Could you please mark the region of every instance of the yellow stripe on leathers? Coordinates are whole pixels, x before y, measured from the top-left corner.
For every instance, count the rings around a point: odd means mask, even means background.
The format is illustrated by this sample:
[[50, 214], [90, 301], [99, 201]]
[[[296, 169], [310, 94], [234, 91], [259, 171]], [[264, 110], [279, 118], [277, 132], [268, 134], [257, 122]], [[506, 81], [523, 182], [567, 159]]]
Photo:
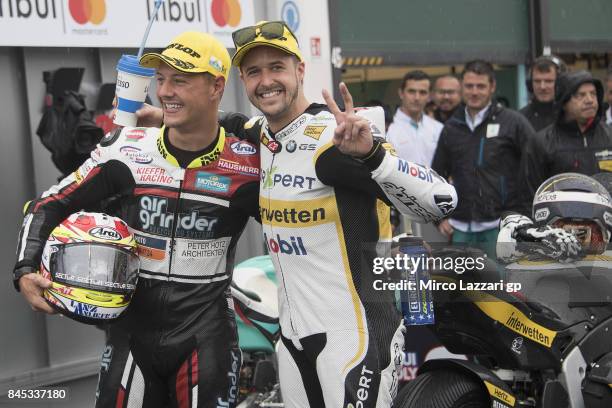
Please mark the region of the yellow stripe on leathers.
[[316, 199], [300, 201], [292, 201], [268, 199], [264, 196], [260, 196], [260, 210], [261, 222], [267, 225], [271, 225], [276, 227], [299, 228], [315, 226], [339, 221], [339, 215], [336, 203], [335, 197], [332, 196]]
[[[275, 200], [260, 196], [260, 215], [262, 215], [262, 223], [268, 225], [283, 227], [300, 228], [331, 223], [335, 223], [343, 263], [346, 282], [350, 292], [359, 334], [358, 349], [355, 355], [346, 365], [343, 370], [345, 371], [362, 358], [365, 348], [365, 335], [364, 320], [361, 310], [361, 303], [354, 284], [352, 276], [345, 243], [345, 239], [340, 220], [338, 208], [335, 196], [331, 196], [312, 200], [296, 201]], [[285, 219], [288, 217], [292, 220], [293, 215], [299, 221], [299, 213], [303, 211], [309, 213], [311, 220], [302, 222], [292, 222]], [[295, 209], [295, 214], [288, 214], [283, 211], [289, 210]], [[318, 210], [324, 209], [324, 217], [321, 217], [322, 213]], [[316, 220], [314, 214], [318, 214]], [[307, 219], [306, 215], [301, 219]], [[268, 217], [272, 219], [264, 219]]]

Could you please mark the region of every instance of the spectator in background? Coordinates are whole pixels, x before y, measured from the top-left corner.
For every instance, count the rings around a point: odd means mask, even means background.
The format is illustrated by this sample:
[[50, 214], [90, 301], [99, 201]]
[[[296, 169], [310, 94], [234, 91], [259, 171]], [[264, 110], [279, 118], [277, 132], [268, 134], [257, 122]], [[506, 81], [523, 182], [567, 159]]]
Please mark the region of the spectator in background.
[[605, 110], [605, 122], [608, 126], [612, 124], [612, 65], [608, 69], [606, 80], [606, 96], [607, 106]]
[[527, 120], [517, 112], [500, 106], [493, 100], [496, 84], [494, 71], [491, 63], [479, 60], [467, 63], [461, 76], [462, 92], [464, 102], [446, 123], [440, 137], [431, 168], [447, 179], [452, 178], [458, 194], [458, 206], [450, 219], [443, 220], [438, 226], [439, 231], [455, 243], [466, 243], [482, 247], [490, 255], [494, 255], [497, 236], [499, 219], [502, 212], [509, 210], [524, 212], [526, 206], [521, 197], [521, 183], [518, 172], [523, 146], [533, 137], [535, 132]]
[[403, 78], [402, 85], [398, 90], [401, 103], [395, 114], [393, 121], [388, 131], [387, 139], [395, 148], [400, 158], [426, 166], [430, 166], [443, 125], [435, 120], [424, 114], [424, 109], [429, 99], [431, 82], [430, 78], [424, 71], [416, 70], [407, 73]]
[[602, 123], [604, 91], [602, 83], [586, 71], [579, 71], [560, 76], [555, 98], [557, 109], [555, 123], [542, 131], [528, 144], [521, 167], [521, 172], [526, 182], [528, 193], [527, 200], [531, 201], [539, 185], [548, 178], [557, 174], [567, 172], [574, 172], [590, 175], [605, 171], [612, 171], [612, 133], [609, 127]]
[[461, 85], [458, 79], [454, 75], [448, 74], [437, 78], [434, 84], [433, 98], [436, 108], [434, 111], [434, 118], [438, 121], [444, 124], [452, 115], [461, 102]]
[[535, 131], [539, 131], [554, 122], [556, 109], [554, 105], [555, 93], [555, 81], [560, 74], [567, 71], [565, 63], [559, 58], [552, 56], [542, 56], [535, 59], [530, 69], [526, 82], [526, 86], [532, 97], [528, 104], [519, 111], [528, 119]]

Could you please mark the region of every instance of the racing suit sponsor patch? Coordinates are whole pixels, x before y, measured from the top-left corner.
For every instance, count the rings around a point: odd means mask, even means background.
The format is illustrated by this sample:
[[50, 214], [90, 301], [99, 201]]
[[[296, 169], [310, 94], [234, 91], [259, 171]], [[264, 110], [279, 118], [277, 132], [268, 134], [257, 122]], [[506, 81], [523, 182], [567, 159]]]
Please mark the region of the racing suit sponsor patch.
[[318, 126], [312, 125], [308, 125], [304, 130], [303, 134], [316, 140], [319, 140], [322, 134], [326, 128], [328, 126], [322, 125]]
[[218, 167], [228, 170], [235, 171], [242, 174], [249, 175], [259, 175], [259, 169], [257, 168], [245, 165], [228, 160], [220, 159], [218, 162]]
[[225, 256], [229, 243], [229, 239], [225, 238], [220, 239], [210, 240], [195, 242], [191, 241], [176, 241], [176, 253], [182, 258], [190, 259], [209, 258], [217, 258]]
[[253, 155], [257, 153], [257, 151], [255, 147], [248, 143], [243, 141], [236, 141], [230, 145], [232, 151], [237, 154], [240, 155]]
[[[139, 202], [140, 206], [139, 217], [143, 231], [157, 235], [172, 236], [171, 228], [173, 227], [175, 214], [167, 211], [169, 199], [151, 196], [142, 196]], [[200, 239], [213, 237], [215, 226], [218, 220], [218, 217], [201, 216], [197, 210], [194, 210], [189, 213], [179, 213], [178, 216], [176, 230], [176, 237], [184, 237]]]
[[196, 176], [194, 186], [197, 190], [209, 191], [219, 193], [226, 193], [229, 191], [231, 183], [231, 178], [217, 175], [212, 173], [200, 171], [196, 173]]
[[174, 180], [172, 176], [168, 175], [165, 169], [158, 167], [138, 167], [136, 171], [137, 180], [144, 183], [159, 184], [172, 184]]
[[148, 259], [161, 261], [165, 259], [166, 249], [166, 240], [135, 234], [135, 239], [138, 244], [137, 249], [139, 256], [143, 257]]
[[141, 153], [141, 149], [131, 146], [122, 146], [119, 150], [134, 163], [145, 164], [151, 163], [153, 160], [151, 156], [145, 153]]
[[132, 142], [136, 142], [145, 137], [146, 135], [146, 130], [143, 128], [136, 128], [128, 131], [126, 134], [125, 140], [128, 141]]
[[261, 139], [261, 143], [273, 153], [277, 153], [281, 151], [282, 147], [280, 143], [276, 141], [271, 139], [265, 135], [262, 134]]

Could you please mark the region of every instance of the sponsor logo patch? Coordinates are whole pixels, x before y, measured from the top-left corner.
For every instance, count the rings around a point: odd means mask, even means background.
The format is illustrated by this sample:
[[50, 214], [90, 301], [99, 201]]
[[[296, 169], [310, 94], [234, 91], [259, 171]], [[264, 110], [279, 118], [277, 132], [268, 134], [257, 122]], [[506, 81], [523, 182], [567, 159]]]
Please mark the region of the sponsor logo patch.
[[126, 133], [126, 135], [125, 139], [129, 141], [136, 142], [145, 137], [147, 132], [143, 129], [132, 129]]
[[238, 141], [233, 143], [230, 145], [232, 151], [237, 154], [240, 155], [253, 155], [257, 153], [257, 151], [255, 147], [246, 142], [242, 141]]
[[261, 174], [261, 179], [263, 182], [263, 188], [268, 189], [272, 188], [278, 184], [282, 185], [284, 187], [298, 188], [311, 190], [313, 188], [313, 184], [316, 180], [316, 178], [312, 177], [297, 175], [278, 173], [276, 165], [267, 171], [262, 169]]
[[161, 261], [165, 259], [166, 253], [166, 241], [162, 239], [156, 238], [135, 234], [135, 239], [138, 244], [137, 249], [139, 256], [143, 257], [148, 259]]
[[260, 171], [258, 168], [253, 167], [230, 161], [225, 160], [221, 158], [218, 163], [218, 167], [236, 172], [247, 175], [259, 175]]
[[308, 125], [304, 130], [303, 134], [316, 140], [319, 140], [322, 134], [326, 128], [328, 126], [322, 125], [317, 126], [313, 125]]
[[96, 238], [107, 240], [117, 241], [121, 240], [121, 236], [118, 231], [113, 228], [109, 227], [94, 227], [88, 231], [88, 234]]
[[131, 146], [122, 146], [119, 150], [127, 157], [133, 162], [143, 164], [147, 164], [153, 161], [152, 157], [145, 153], [141, 153], [141, 149]]
[[304, 116], [302, 116], [298, 119], [286, 129], [277, 133], [274, 137], [277, 141], [281, 141], [286, 137], [291, 134], [306, 122], [307, 118]]
[[199, 190], [216, 192], [219, 193], [226, 193], [230, 190], [231, 180], [229, 177], [221, 176], [212, 173], [202, 172], [197, 172], [195, 182], [195, 188]]
[[274, 140], [272, 140], [265, 135], [262, 134], [261, 139], [261, 143], [269, 150], [274, 154], [279, 152], [283, 149], [280, 143]]
[[523, 338], [521, 337], [517, 337], [512, 341], [512, 345], [511, 348], [513, 352], [520, 355], [522, 352], [523, 342]]
[[534, 217], [536, 222], [537, 221], [543, 221], [547, 219], [550, 213], [549, 209], [547, 208], [541, 208], [536, 211]]
[[175, 226], [174, 220], [175, 214], [168, 211], [168, 199], [159, 197], [145, 196], [140, 198], [140, 205], [139, 218], [143, 231], [158, 235], [169, 236], [173, 233], [171, 230], [173, 227], [177, 230], [175, 236], [181, 238], [197, 238], [195, 239], [209, 238], [213, 236], [216, 224], [218, 221], [218, 217], [201, 216], [197, 210], [193, 210], [188, 213], [179, 213], [177, 221]]
[[269, 238], [265, 232], [264, 234], [264, 240], [267, 247], [270, 252], [278, 254], [279, 253], [287, 255], [307, 255], [307, 251], [304, 245], [302, 237], [297, 236], [291, 236], [287, 239], [282, 239], [278, 233], [275, 238]]
[[610, 212], [605, 211], [604, 214], [604, 222], [611, 227], [612, 227], [612, 214], [608, 213]]
[[141, 182], [147, 183], [166, 184], [170, 184], [174, 181], [172, 177], [168, 175], [165, 169], [157, 167], [140, 167], [136, 169], [137, 179]]
[[287, 143], [286, 148], [287, 152], [291, 153], [295, 152], [297, 148], [297, 142], [296, 144], [295, 140], [291, 140]]

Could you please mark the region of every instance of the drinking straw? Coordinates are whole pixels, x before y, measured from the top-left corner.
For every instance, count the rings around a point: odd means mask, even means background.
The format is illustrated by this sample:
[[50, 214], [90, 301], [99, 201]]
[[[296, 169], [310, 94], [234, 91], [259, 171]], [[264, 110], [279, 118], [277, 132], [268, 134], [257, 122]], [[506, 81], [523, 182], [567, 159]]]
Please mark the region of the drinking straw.
[[156, 0], [155, 3], [155, 7], [149, 21], [145, 32], [139, 49], [137, 58], [139, 60], [143, 53], [147, 39], [149, 35], [153, 22], [161, 5], [163, 2], [163, 0]]

